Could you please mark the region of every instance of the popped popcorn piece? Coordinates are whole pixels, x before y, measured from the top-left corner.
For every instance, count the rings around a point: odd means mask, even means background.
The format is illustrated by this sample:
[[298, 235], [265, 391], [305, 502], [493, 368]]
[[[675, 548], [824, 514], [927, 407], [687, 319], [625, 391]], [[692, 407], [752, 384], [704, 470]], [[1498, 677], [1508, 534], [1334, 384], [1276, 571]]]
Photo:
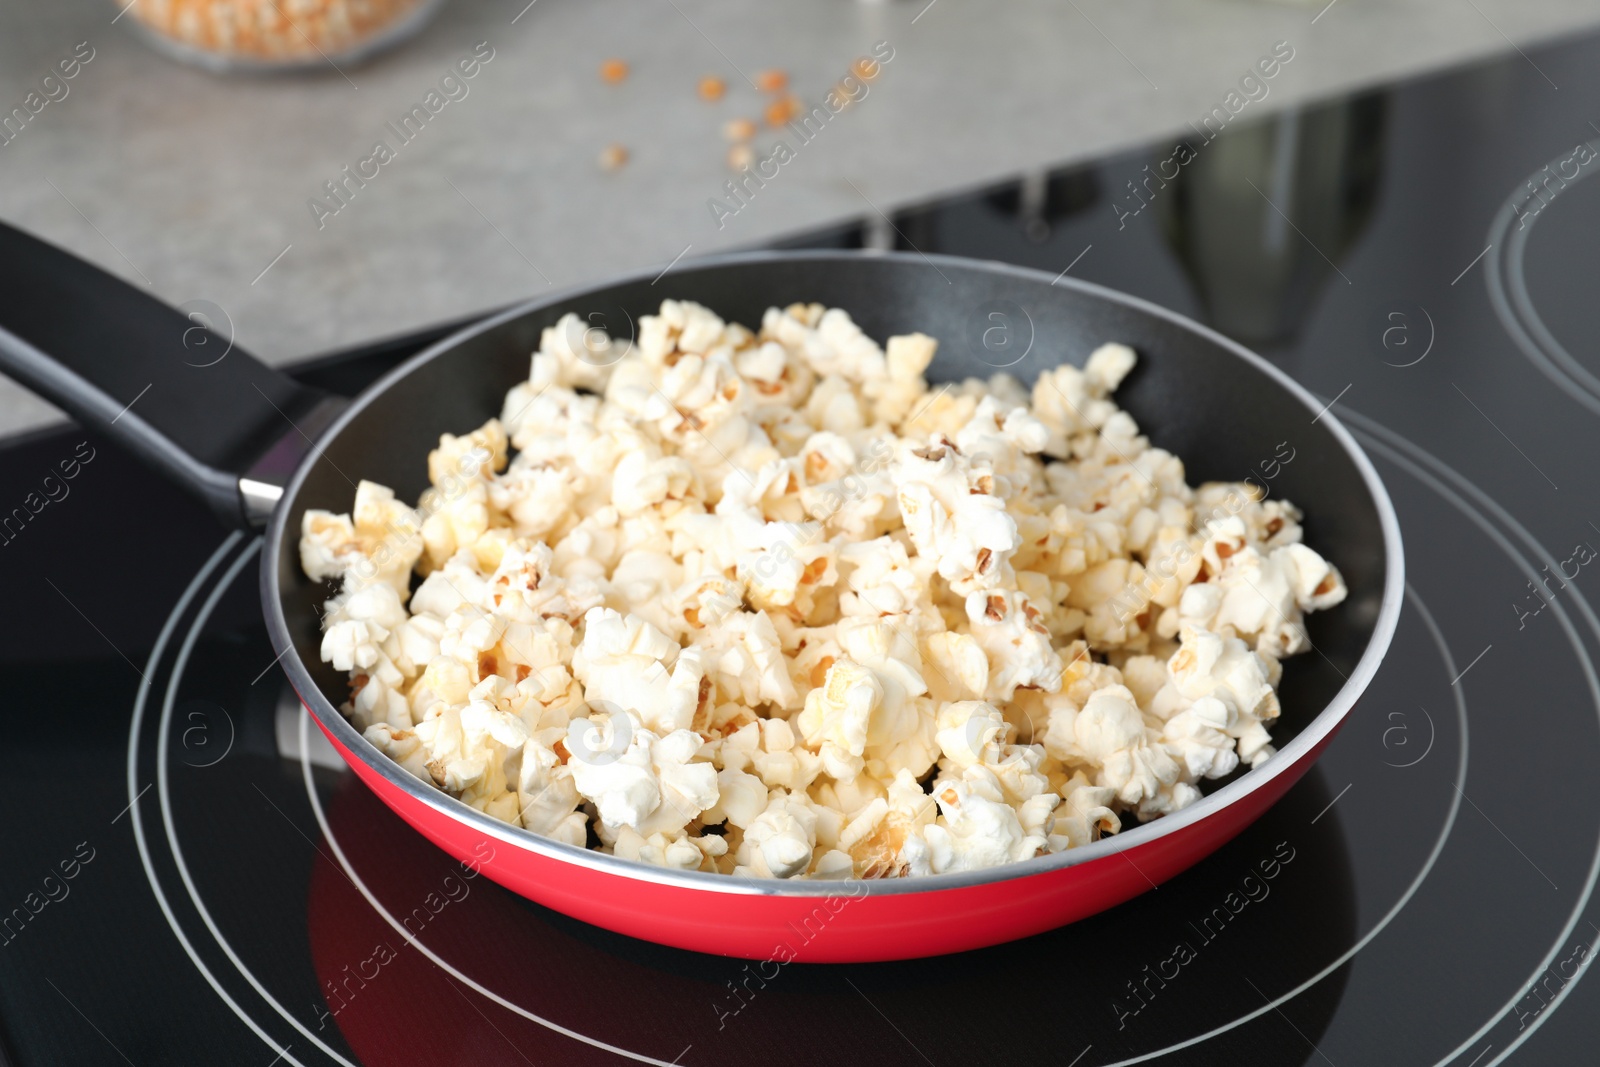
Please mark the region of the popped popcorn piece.
[[685, 870], [716, 870], [715, 861], [727, 853], [728, 845], [724, 839], [713, 834], [696, 837], [685, 834], [671, 835], [659, 832], [646, 837], [624, 825], [618, 832], [612, 851], [618, 857], [659, 866]]
[[302, 569], [312, 578], [321, 580], [353, 576], [359, 582], [383, 581], [393, 586], [403, 601], [409, 593], [409, 576], [423, 549], [421, 520], [415, 510], [396, 500], [392, 489], [364, 479], [359, 483], [351, 515], [338, 515], [318, 509], [308, 509], [303, 517], [300, 550]]
[[817, 815], [809, 803], [791, 794], [775, 791], [769, 804], [746, 828], [736, 856], [738, 865], [734, 873], [763, 877], [790, 878], [804, 873], [811, 865], [816, 842]]
[[[308, 577], [339, 583], [324, 612], [322, 658], [352, 678], [345, 713], [375, 747], [416, 775], [492, 816], [563, 843], [661, 867], [766, 878], [880, 878], [978, 870], [1080, 846], [1197, 801], [1203, 785], [1270, 758], [1282, 659], [1308, 648], [1304, 617], [1349, 595], [1338, 568], [1304, 543], [1300, 511], [1247, 482], [1189, 486], [1181, 460], [1153, 445], [1111, 396], [1137, 364], [1133, 350], [1112, 343], [1025, 386], [1004, 373], [928, 389], [937, 341], [917, 332], [876, 342], [844, 311], [807, 303], [769, 309], [754, 332], [686, 300], [639, 318], [636, 341], [610, 337], [598, 322], [569, 313], [542, 332], [525, 380], [509, 390], [499, 415], [461, 437], [445, 433], [428, 457], [428, 487], [414, 509], [381, 484], [360, 482], [350, 514], [307, 511], [298, 547]], [[1280, 443], [1273, 464], [1293, 460], [1291, 442]]]
[[860, 808], [858, 812], [839, 833], [838, 846], [851, 860], [860, 877], [870, 878], [902, 876], [911, 872], [921, 854], [921, 834], [932, 825], [937, 814], [937, 807], [908, 770], [900, 770], [889, 784], [883, 796], [876, 797]]
[[1038, 611], [1020, 591], [1008, 590], [993, 592], [973, 592], [965, 598], [965, 610], [972, 635], [988, 654], [990, 666], [985, 698], [1010, 701], [1018, 685], [1053, 690], [1060, 685], [1061, 659], [1051, 646], [1049, 630], [1041, 623]]
[[525, 828], [571, 845], [581, 846], [586, 842], [588, 821], [584, 814], [576, 810], [579, 799], [571, 768], [564, 764], [559, 753], [536, 737], [530, 737], [522, 747], [517, 790], [520, 823]]
[[643, 835], [678, 832], [718, 802], [717, 771], [711, 763], [695, 760], [702, 739], [689, 730], [678, 730], [661, 737], [648, 730], [630, 712], [618, 711], [600, 720], [573, 719], [565, 739], [573, 781], [579, 795], [593, 803], [599, 815], [597, 830], [603, 838], [625, 826]]
[[786, 666], [781, 645], [770, 617], [765, 612], [731, 612], [714, 625], [705, 627], [694, 635], [693, 644], [701, 651], [707, 676], [713, 679], [719, 699], [736, 700], [751, 708], [767, 703], [786, 710], [797, 706], [799, 698]]
[[997, 790], [1008, 803], [1018, 806], [1050, 790], [1049, 777], [1040, 770], [1047, 753], [1040, 745], [1007, 743], [1015, 729], [994, 705], [979, 701], [966, 701], [943, 705], [937, 715], [937, 740], [944, 758], [939, 762], [940, 774], [933, 787], [935, 792], [946, 782], [960, 780], [972, 785], [982, 785], [990, 796]]
[[921, 838], [922, 846], [913, 853], [912, 866], [924, 866], [928, 874], [976, 870], [1031, 858], [1047, 846], [1046, 835], [1024, 831], [1017, 811], [1001, 801], [984, 796], [979, 790], [963, 783], [944, 785], [933, 794], [940, 810], [940, 821], [924, 829]]
[[841, 593], [839, 608], [843, 615], [875, 618], [883, 616], [916, 614], [932, 608], [931, 584], [933, 565], [924, 556], [909, 557], [906, 544], [891, 537], [881, 537], [874, 540], [850, 544], [839, 550], [839, 563], [849, 568], [845, 582], [848, 591]]
[[376, 723], [366, 729], [363, 734], [365, 738], [386, 755], [423, 781], [431, 781], [426, 765], [425, 751], [414, 731], [394, 728], [387, 723]]
[[[350, 672], [368, 670], [388, 662], [389, 637], [408, 620], [406, 610], [393, 586], [386, 584], [361, 584], [354, 575], [346, 573], [344, 592], [329, 602], [323, 621], [324, 634], [321, 646], [321, 657], [339, 670]], [[398, 676], [391, 681], [398, 684]]]
[[924, 655], [930, 669], [926, 677], [932, 698], [939, 701], [982, 700], [988, 690], [989, 662], [983, 646], [973, 635], [946, 630], [929, 634], [924, 641]]
[[608, 608], [591, 608], [584, 618], [585, 634], [572, 659], [573, 674], [584, 686], [584, 698], [590, 707], [612, 716], [627, 712], [660, 737], [690, 728], [705, 696], [702, 687], [704, 673], [699, 650], [684, 650], [672, 639], [634, 614], [624, 616]]
[[1250, 650], [1243, 640], [1186, 627], [1180, 636], [1180, 647], [1168, 663], [1173, 697], [1165, 690], [1155, 698], [1156, 702], [1185, 703], [1212, 697], [1231, 714], [1225, 731], [1237, 741], [1238, 758], [1255, 766], [1272, 754], [1265, 724], [1277, 718], [1281, 711], [1268, 666], [1270, 659]]
[[1210, 696], [1200, 698], [1192, 706], [1168, 718], [1160, 734], [1167, 750], [1184, 764], [1190, 779], [1223, 777], [1234, 770], [1240, 760], [1228, 731], [1235, 725], [1238, 714], [1219, 699]]
[[897, 489], [899, 511], [919, 555], [937, 560], [937, 571], [959, 593], [1000, 587], [1007, 578], [1007, 558], [1019, 544], [1016, 524], [996, 490], [1003, 489], [989, 464], [970, 460], [949, 439], [937, 434], [928, 447], [900, 447], [889, 473]]
[[363, 553], [349, 515], [339, 515], [320, 509], [308, 509], [303, 516], [300, 554], [302, 570], [310, 577], [319, 581], [342, 577], [344, 573]]
[[1065, 801], [1056, 812], [1054, 828], [1056, 833], [1066, 838], [1064, 847], [1078, 847], [1098, 839], [1103, 835], [1116, 833], [1120, 828], [1120, 820], [1110, 806], [1115, 802], [1115, 791], [1108, 787], [1092, 785], [1080, 771], [1058, 788]]
[[[1186, 785], [1181, 779], [1182, 768], [1147, 726], [1130, 690], [1121, 685], [1107, 687], [1094, 693], [1079, 712], [1072, 716], [1072, 740], [1064, 746], [1099, 767], [1095, 783], [1113, 789], [1119, 802], [1148, 809], [1174, 810], [1199, 797], [1198, 792], [1175, 792]], [[1057, 734], [1057, 712], [1052, 712], [1051, 735]]]
[[827, 771], [833, 778], [849, 781], [861, 772], [869, 727], [873, 713], [884, 701], [884, 688], [873, 671], [842, 657], [828, 668], [824, 682], [807, 695], [805, 708], [797, 718], [797, 724], [807, 745], [821, 754]]

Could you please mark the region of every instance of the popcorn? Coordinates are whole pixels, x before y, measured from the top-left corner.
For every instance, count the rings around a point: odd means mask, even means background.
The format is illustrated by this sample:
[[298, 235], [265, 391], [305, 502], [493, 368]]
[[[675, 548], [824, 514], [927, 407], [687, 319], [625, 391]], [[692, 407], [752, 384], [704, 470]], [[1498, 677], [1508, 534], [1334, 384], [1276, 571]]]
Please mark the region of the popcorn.
[[869, 716], [864, 754], [867, 769], [880, 778], [889, 778], [902, 769], [909, 769], [915, 778], [924, 774], [936, 758], [935, 725], [926, 696], [927, 689], [914, 636], [901, 625], [891, 621], [848, 619], [840, 622], [836, 633], [847, 658], [840, 663], [856, 662], [871, 671], [882, 697]]
[[1066, 840], [1060, 847], [1079, 847], [1120, 829], [1120, 820], [1110, 806], [1115, 800], [1115, 791], [1108, 787], [1091, 785], [1080, 771], [1059, 787], [1059, 792], [1064, 798], [1064, 803], [1055, 812], [1054, 831]]
[[546, 537], [556, 533], [573, 510], [578, 496], [579, 481], [571, 470], [554, 467], [537, 466], [519, 462], [511, 467], [504, 477], [487, 488], [488, 502], [510, 519], [518, 535], [526, 537]]
[[402, 693], [393, 688], [382, 674], [359, 676], [366, 679], [351, 695], [351, 720], [359, 726], [385, 724], [397, 730], [406, 730], [415, 723], [409, 705]]
[[989, 663], [983, 647], [973, 635], [949, 631], [942, 631], [928, 635], [924, 643], [924, 656], [930, 669], [926, 676], [932, 697], [941, 701], [980, 700], [988, 690]]
[[1006, 559], [1018, 545], [1016, 522], [1005, 510], [1005, 501], [994, 493], [999, 486], [992, 468], [985, 462], [970, 461], [949, 439], [939, 435], [925, 448], [901, 446], [889, 473], [897, 489], [899, 510], [917, 553], [937, 561], [937, 572], [959, 593], [999, 587], [1007, 577]]
[[745, 831], [736, 857], [738, 864], [734, 873], [759, 877], [791, 878], [801, 874], [810, 867], [816, 843], [817, 815], [805, 801], [780, 791], [774, 793], [769, 804]]
[[1304, 543], [1300, 511], [1240, 482], [1189, 487], [1181, 460], [1153, 446], [1111, 396], [1137, 364], [1133, 350], [1113, 344], [1042, 374], [1030, 389], [1005, 374], [928, 389], [937, 341], [916, 333], [875, 341], [843, 311], [806, 303], [768, 310], [754, 333], [691, 301], [668, 301], [638, 321], [637, 342], [619, 340], [570, 313], [542, 332], [526, 381], [511, 387], [499, 415], [463, 436], [444, 434], [428, 457], [428, 487], [413, 508], [378, 483], [360, 482], [350, 513], [307, 511], [299, 545], [304, 572], [339, 587], [325, 607], [321, 656], [352, 679], [344, 713], [389, 759], [482, 812], [550, 839], [654, 866], [764, 878], [882, 878], [979, 870], [1081, 846], [1197, 801], [1205, 784], [1271, 758], [1281, 659], [1308, 648], [1304, 617], [1348, 596], [1338, 568]]
[[362, 735], [384, 754], [420, 779], [431, 782], [426, 765], [424, 749], [414, 731], [407, 729], [396, 729], [387, 723], [378, 723], [368, 727]]
[[748, 708], [768, 703], [787, 710], [798, 706], [797, 692], [788, 672], [776, 630], [770, 617], [764, 612], [731, 612], [714, 625], [708, 625], [694, 636], [694, 645], [701, 650], [707, 676], [713, 680], [719, 698], [741, 701]]
[[565, 843], [581, 847], [586, 841], [587, 819], [576, 809], [579, 799], [572, 770], [564, 765], [559, 754], [537, 738], [531, 738], [523, 744], [517, 787], [517, 794], [520, 822], [523, 827]]
[[399, 595], [392, 586], [385, 584], [360, 585], [354, 575], [347, 574], [344, 592], [329, 602], [324, 618], [324, 634], [321, 649], [322, 658], [339, 670], [350, 672], [370, 669], [387, 661], [391, 635], [405, 624], [408, 617]]
[[681, 650], [675, 641], [636, 615], [623, 616], [609, 608], [593, 608], [585, 617], [585, 636], [573, 656], [573, 675], [584, 684], [584, 698], [590, 707], [611, 714], [628, 713], [661, 736], [690, 728], [706, 694], [702, 690], [704, 672], [700, 650]]
[[881, 797], [876, 797], [861, 808], [838, 835], [838, 845], [862, 876], [867, 878], [900, 876], [911, 873], [928, 873], [926, 869], [913, 871], [919, 864], [924, 869], [922, 833], [934, 823], [937, 807], [909, 771], [901, 770]]
[[459, 485], [456, 493], [448, 495], [436, 489], [429, 502], [434, 505], [421, 526], [428, 566], [437, 567], [447, 560], [460, 548], [471, 546], [489, 528], [489, 497], [487, 484], [481, 480]]
[[882, 616], [912, 614], [931, 606], [932, 563], [925, 557], [910, 558], [904, 543], [888, 537], [845, 545], [839, 552], [840, 563], [851, 567], [846, 582], [849, 591], [841, 595], [840, 610], [844, 615], [874, 618]]
[[694, 480], [694, 470], [683, 459], [673, 456], [652, 457], [643, 450], [625, 454], [612, 474], [612, 502], [621, 516], [633, 516], [670, 498], [677, 500], [686, 496]]
[[[1100, 766], [1095, 783], [1113, 789], [1118, 800], [1125, 804], [1142, 806], [1163, 805], [1175, 811], [1171, 793], [1181, 782], [1179, 764], [1146, 725], [1142, 713], [1126, 686], [1110, 686], [1096, 692], [1073, 719], [1072, 748], [1089, 762]], [[1056, 726], [1054, 713], [1050, 729], [1054, 734]]]
[[828, 668], [824, 682], [807, 695], [805, 707], [796, 720], [806, 744], [821, 754], [828, 773], [835, 778], [848, 781], [860, 773], [864, 762], [862, 758], [873, 713], [884, 701], [884, 688], [874, 672], [843, 657]]
[[629, 712], [619, 710], [600, 722], [575, 718], [568, 731], [569, 766], [577, 793], [596, 806], [599, 822], [595, 829], [604, 836], [626, 825], [643, 836], [680, 831], [719, 800], [716, 771], [711, 763], [694, 760], [702, 740], [690, 730], [677, 730], [661, 738], [647, 729]]
[[1220, 778], [1232, 772], [1238, 766], [1239, 758], [1228, 730], [1235, 725], [1237, 714], [1221, 701], [1213, 697], [1203, 697], [1188, 708], [1168, 719], [1160, 734], [1165, 746], [1173, 756], [1183, 762], [1189, 778]]
[[714, 861], [725, 854], [728, 846], [725, 840], [714, 835], [695, 837], [682, 834], [673, 836], [657, 832], [647, 838], [624, 826], [619, 832], [612, 853], [622, 858], [680, 870], [715, 869]]
[[[765, 808], [769, 791], [761, 777], [732, 768], [725, 768], [717, 773], [718, 803], [701, 814], [702, 821], [709, 824], [726, 822], [728, 826], [743, 829], [750, 827]], [[743, 729], [756, 729], [755, 724], [751, 724]]]
[[302, 520], [301, 563], [308, 576], [320, 580], [352, 576], [361, 582], [383, 581], [393, 586], [403, 600], [409, 593], [409, 574], [422, 552], [421, 521], [416, 511], [396, 500], [390, 488], [365, 480], [358, 484], [352, 515], [338, 515], [318, 509], [308, 509]]
[[629, 343], [616, 341], [604, 330], [568, 312], [553, 326], [542, 330], [539, 350], [533, 354], [529, 382], [535, 388], [552, 385], [603, 391], [609, 379], [611, 367], [628, 352]]
[[911, 852], [910, 864], [934, 874], [976, 870], [1031, 858], [1045, 848], [1047, 841], [1043, 834], [1026, 832], [1021, 823], [1018, 812], [1008, 805], [964, 784], [950, 784], [940, 789], [934, 794], [943, 820], [924, 829], [920, 846]]
[[1278, 717], [1280, 710], [1266, 658], [1249, 650], [1243, 640], [1186, 627], [1181, 635], [1180, 647], [1168, 664], [1172, 688], [1157, 694], [1155, 703], [1197, 703], [1208, 697], [1221, 704], [1229, 715], [1226, 732], [1238, 741], [1238, 757], [1256, 766], [1272, 753], [1264, 724]]
[[997, 790], [1010, 804], [1019, 805], [1050, 790], [1049, 777], [1040, 771], [1046, 754], [1040, 746], [1005, 743], [1016, 730], [993, 705], [978, 700], [943, 705], [935, 718], [939, 729], [936, 738], [944, 757], [939, 764], [941, 774], [934, 784], [935, 794], [943, 783], [959, 779], [971, 785], [981, 785], [990, 796]]
[[302, 570], [310, 577], [318, 581], [341, 577], [357, 559], [364, 556], [349, 515], [339, 515], [320, 509], [308, 509], [303, 516], [300, 552]]
[[966, 597], [964, 606], [972, 635], [989, 657], [989, 676], [985, 694], [987, 699], [1010, 700], [1019, 685], [1052, 690], [1059, 686], [1061, 659], [1051, 646], [1049, 631], [1039, 620], [1039, 613], [1022, 593], [1012, 590], [992, 592], [974, 592]]

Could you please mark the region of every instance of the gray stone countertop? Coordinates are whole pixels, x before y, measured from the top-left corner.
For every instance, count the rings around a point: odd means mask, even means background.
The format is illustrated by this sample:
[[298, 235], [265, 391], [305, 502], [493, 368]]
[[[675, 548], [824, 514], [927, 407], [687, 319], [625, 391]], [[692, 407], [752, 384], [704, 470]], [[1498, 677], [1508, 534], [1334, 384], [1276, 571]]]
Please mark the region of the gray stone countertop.
[[[1260, 0], [825, 0], [785, 4], [722, 0], [451, 0], [413, 40], [362, 65], [291, 75], [219, 77], [163, 59], [136, 36], [111, 0], [5, 1], [0, 7], [0, 115], [9, 114], [82, 41], [94, 58], [0, 150], [0, 217], [61, 245], [176, 305], [204, 299], [224, 309], [240, 345], [274, 363], [414, 330], [569, 285], [863, 216], [1172, 134], [1224, 102], [1244, 74], [1280, 40], [1294, 51], [1249, 114], [1498, 53], [1600, 24], [1597, 0], [1337, 0], [1331, 5]], [[784, 139], [795, 153], [736, 214], [717, 220], [708, 204], [730, 176], [722, 124], [741, 115], [759, 119], [766, 97], [746, 80], [771, 67], [788, 71], [797, 97], [813, 107], [878, 42], [893, 53], [865, 94], [804, 144], [790, 131], [764, 128], [753, 146], [759, 159]], [[494, 55], [408, 144], [390, 129], [482, 41]], [[395, 152], [337, 213], [318, 218], [307, 203], [367, 157], [381, 140]], [[52, 421], [55, 410], [0, 378], [0, 435]], [[726, 78], [728, 93], [715, 104], [699, 99], [695, 84], [707, 73]], [[597, 67], [613, 55], [632, 65], [621, 85], [603, 84]], [[598, 157], [612, 143], [627, 148], [627, 163], [606, 171]]]

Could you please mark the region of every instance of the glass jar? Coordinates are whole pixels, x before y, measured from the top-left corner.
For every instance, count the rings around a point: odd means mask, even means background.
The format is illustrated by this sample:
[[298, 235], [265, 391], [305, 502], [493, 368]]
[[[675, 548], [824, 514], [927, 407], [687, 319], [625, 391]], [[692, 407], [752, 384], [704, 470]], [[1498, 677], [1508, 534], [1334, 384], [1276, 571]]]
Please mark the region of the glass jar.
[[130, 5], [121, 0], [117, 4], [154, 47], [175, 58], [216, 71], [294, 69], [355, 63], [413, 33], [423, 25], [443, 0], [136, 0]]

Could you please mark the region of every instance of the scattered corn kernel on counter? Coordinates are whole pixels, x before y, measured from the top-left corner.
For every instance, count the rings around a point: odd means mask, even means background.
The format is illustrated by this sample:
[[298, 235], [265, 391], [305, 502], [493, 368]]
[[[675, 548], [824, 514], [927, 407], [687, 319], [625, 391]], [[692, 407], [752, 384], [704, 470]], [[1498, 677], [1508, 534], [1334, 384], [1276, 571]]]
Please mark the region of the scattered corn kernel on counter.
[[1298, 510], [1247, 482], [1188, 486], [1182, 459], [1152, 446], [1111, 397], [1137, 357], [1117, 343], [1041, 375], [1030, 392], [1007, 374], [930, 389], [923, 377], [937, 343], [921, 333], [873, 341], [841, 310], [814, 304], [768, 309], [756, 333], [691, 302], [668, 301], [640, 321], [637, 341], [613, 339], [570, 315], [544, 332], [528, 380], [509, 390], [501, 417], [441, 443], [428, 457], [430, 488], [412, 508], [383, 486], [362, 481], [350, 513], [306, 512], [299, 547], [306, 574], [337, 586], [325, 609], [321, 657], [352, 677], [346, 716], [395, 762], [476, 809], [557, 840], [660, 866], [774, 878], [898, 877], [983, 869], [1071, 848], [1198, 801], [1201, 783], [1269, 759], [1281, 659], [1308, 648], [1301, 617], [1345, 599], [1338, 569], [1301, 541]]

